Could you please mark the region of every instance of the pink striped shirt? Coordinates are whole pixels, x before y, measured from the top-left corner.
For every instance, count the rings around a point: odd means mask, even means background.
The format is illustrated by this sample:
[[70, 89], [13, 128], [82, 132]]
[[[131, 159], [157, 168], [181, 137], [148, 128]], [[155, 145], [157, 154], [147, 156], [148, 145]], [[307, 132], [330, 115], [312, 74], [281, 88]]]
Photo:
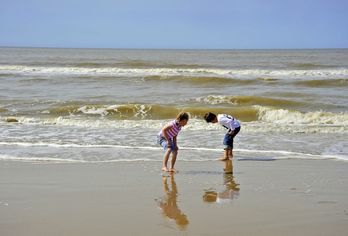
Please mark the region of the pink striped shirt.
[[[173, 137], [177, 136], [181, 129], [181, 126], [175, 121], [177, 120], [174, 120], [170, 122], [166, 125], [171, 125], [171, 129], [170, 127], [167, 131], [167, 137], [168, 139], [172, 139]], [[162, 132], [162, 129], [159, 134], [161, 137], [165, 137], [164, 136]]]

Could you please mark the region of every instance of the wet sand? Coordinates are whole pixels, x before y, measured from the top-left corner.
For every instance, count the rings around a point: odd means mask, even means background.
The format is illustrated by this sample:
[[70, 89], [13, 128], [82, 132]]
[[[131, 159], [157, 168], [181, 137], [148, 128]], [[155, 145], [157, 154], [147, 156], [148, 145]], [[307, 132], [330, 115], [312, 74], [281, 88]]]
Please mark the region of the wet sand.
[[[0, 236], [75, 235], [149, 235], [259, 235], [348, 235], [348, 162], [328, 160], [289, 160], [267, 161], [234, 161], [233, 175], [224, 173], [225, 162], [216, 161], [206, 162], [183, 162], [179, 157], [176, 167], [180, 173], [163, 176], [160, 171], [161, 162], [127, 162], [92, 164], [34, 163], [13, 162], [1, 161], [0, 166]], [[230, 172], [228, 165], [225, 172]]]

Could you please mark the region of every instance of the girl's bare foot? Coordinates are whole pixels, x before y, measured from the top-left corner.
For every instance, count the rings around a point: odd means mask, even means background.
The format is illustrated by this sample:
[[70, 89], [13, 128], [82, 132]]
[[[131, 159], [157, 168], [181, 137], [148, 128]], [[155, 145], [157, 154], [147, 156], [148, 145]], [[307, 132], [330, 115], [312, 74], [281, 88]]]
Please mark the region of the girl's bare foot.
[[162, 171], [164, 171], [168, 172], [169, 171], [167, 167], [162, 167]]

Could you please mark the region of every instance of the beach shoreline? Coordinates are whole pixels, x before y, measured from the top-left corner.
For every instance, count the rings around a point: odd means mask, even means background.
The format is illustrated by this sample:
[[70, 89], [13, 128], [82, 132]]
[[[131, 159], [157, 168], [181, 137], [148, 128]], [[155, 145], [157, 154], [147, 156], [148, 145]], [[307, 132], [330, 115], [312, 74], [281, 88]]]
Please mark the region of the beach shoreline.
[[[160, 168], [161, 163], [157, 161], [151, 162], [79, 163], [56, 163], [1, 161], [0, 182], [1, 193], [0, 206], [0, 234], [5, 236], [40, 235], [223, 235], [230, 233], [241, 235], [346, 235], [348, 231], [348, 202], [345, 198], [348, 194], [348, 163], [343, 161], [323, 160], [234, 161], [233, 175], [224, 174], [224, 163], [219, 161], [204, 161], [200, 162], [180, 161], [180, 156], [177, 165], [179, 172], [172, 176], [168, 174], [162, 175]], [[216, 194], [217, 198], [206, 199], [207, 193]]]

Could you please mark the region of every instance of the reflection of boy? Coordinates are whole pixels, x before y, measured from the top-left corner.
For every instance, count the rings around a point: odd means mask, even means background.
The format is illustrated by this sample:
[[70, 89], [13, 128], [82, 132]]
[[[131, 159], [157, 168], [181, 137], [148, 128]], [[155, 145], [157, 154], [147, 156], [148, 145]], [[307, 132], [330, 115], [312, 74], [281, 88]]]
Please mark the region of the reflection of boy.
[[218, 193], [216, 201], [218, 203], [226, 203], [230, 201], [239, 195], [239, 190], [240, 190], [239, 186], [240, 185], [235, 182], [232, 174], [224, 174], [224, 180], [225, 190], [223, 191]]
[[173, 175], [170, 176], [172, 190], [169, 188], [166, 177], [163, 177], [163, 185], [165, 194], [166, 194], [160, 202], [159, 200], [159, 205], [162, 210], [164, 215], [169, 218], [175, 220], [175, 221], [180, 230], [185, 230], [189, 222], [186, 215], [182, 213], [177, 204], [177, 194], [178, 196], [177, 187]]
[[228, 160], [224, 161], [224, 169], [223, 167], [224, 174], [231, 174], [232, 176], [233, 172], [233, 165], [232, 160]]
[[211, 191], [213, 190], [205, 191], [205, 192], [203, 196], [203, 201], [208, 202], [215, 202], [223, 204], [224, 203], [228, 203], [237, 196], [239, 195], [239, 189], [240, 191], [239, 185], [234, 180], [232, 175], [230, 174], [225, 174], [224, 179], [225, 177], [225, 190], [221, 192]]
[[233, 167], [232, 162], [231, 160], [227, 160], [226, 162], [225, 160], [224, 173], [224, 182], [225, 190], [221, 192], [211, 191], [213, 190], [206, 191], [204, 195], [203, 194], [203, 199], [205, 202], [209, 202], [226, 203], [230, 202], [234, 197], [239, 195], [239, 189], [240, 191], [239, 185], [234, 180], [234, 178], [232, 174], [233, 172]]
[[222, 114], [215, 115], [214, 113], [210, 113], [205, 114], [204, 119], [209, 123], [218, 123], [228, 130], [228, 131], [225, 135], [223, 142], [225, 152], [223, 158], [220, 160], [228, 160], [229, 158], [233, 158], [233, 145], [234, 137], [239, 133], [240, 129], [240, 121], [230, 115]]

